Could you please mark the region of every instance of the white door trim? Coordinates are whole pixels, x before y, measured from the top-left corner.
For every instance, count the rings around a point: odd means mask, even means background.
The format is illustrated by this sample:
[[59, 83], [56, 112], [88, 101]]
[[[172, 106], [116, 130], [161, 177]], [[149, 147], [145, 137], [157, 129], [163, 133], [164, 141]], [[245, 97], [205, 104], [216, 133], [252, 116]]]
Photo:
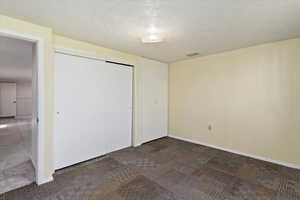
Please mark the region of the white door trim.
[[55, 49], [55, 53], [60, 53], [75, 56], [87, 58], [103, 61], [110, 61], [127, 65], [131, 65], [134, 66], [135, 64], [124, 59], [120, 59], [113, 57], [106, 56], [104, 55], [100, 55], [96, 53], [93, 53], [88, 51], [84, 51], [67, 48], [60, 47], [56, 46]]
[[37, 156], [36, 160], [37, 162], [35, 167], [36, 183], [39, 185], [50, 181], [54, 178], [50, 177], [44, 177], [44, 168], [45, 170], [44, 161], [44, 145], [45, 137], [44, 133], [45, 123], [44, 119], [45, 113], [44, 108], [45, 110], [45, 104], [44, 100], [45, 94], [44, 87], [45, 89], [44, 68], [44, 41], [42, 38], [9, 30], [5, 29], [0, 29], [0, 36], [3, 36], [18, 39], [29, 41], [35, 43], [37, 48], [37, 75], [38, 79], [37, 82], [38, 98], [37, 96], [38, 102], [37, 108], [38, 112], [38, 124], [37, 131], [38, 129], [37, 140], [37, 150], [36, 154]]

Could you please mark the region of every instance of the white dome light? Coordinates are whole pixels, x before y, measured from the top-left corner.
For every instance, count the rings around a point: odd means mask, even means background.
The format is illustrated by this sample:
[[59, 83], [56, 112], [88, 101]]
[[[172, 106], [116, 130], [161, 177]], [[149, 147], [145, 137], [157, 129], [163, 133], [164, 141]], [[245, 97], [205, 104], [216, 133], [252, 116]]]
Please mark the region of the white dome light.
[[151, 24], [147, 30], [146, 32], [147, 32], [143, 38], [142, 36], [142, 42], [145, 43], [158, 43], [163, 42], [163, 39], [161, 35], [161, 30], [160, 30], [153, 24]]
[[142, 38], [142, 42], [145, 43], [156, 43], [163, 42], [163, 38], [156, 34], [150, 34]]

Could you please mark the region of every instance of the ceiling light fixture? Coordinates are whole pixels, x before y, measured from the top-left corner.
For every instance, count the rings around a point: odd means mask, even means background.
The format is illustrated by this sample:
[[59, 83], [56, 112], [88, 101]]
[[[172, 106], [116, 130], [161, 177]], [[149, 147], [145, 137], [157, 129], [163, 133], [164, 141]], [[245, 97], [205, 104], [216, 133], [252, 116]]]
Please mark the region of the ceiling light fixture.
[[148, 29], [147, 32], [144, 37], [141, 38], [143, 39], [141, 39], [143, 43], [158, 43], [163, 42], [163, 39], [161, 35], [159, 34], [160, 32], [156, 27], [156, 26], [152, 24]]
[[148, 35], [147, 35], [142, 38], [142, 42], [145, 43], [158, 43], [163, 42], [163, 38], [156, 34], [150, 34]]

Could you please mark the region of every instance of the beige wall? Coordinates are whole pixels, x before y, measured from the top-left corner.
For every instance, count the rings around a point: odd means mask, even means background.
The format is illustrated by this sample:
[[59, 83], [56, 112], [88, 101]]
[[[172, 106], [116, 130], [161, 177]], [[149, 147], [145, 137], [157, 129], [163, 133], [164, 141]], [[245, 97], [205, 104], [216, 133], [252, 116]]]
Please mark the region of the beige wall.
[[[238, 50], [174, 63], [169, 66], [169, 134], [175, 136], [248, 154], [300, 166], [300, 42], [300, 38], [297, 38]], [[212, 125], [212, 131], [208, 130], [208, 125]]]

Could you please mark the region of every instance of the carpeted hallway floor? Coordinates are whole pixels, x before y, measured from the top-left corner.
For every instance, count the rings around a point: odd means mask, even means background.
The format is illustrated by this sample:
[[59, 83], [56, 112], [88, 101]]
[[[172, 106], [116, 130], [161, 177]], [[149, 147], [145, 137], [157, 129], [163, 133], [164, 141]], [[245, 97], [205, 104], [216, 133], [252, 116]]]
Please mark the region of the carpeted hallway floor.
[[33, 184], [25, 187], [5, 194], [0, 197], [1, 200], [222, 200], [295, 200], [300, 199], [300, 170], [295, 170], [264, 162], [209, 148], [169, 138], [164, 138], [143, 145], [137, 148], [129, 148], [109, 154], [110, 155], [59, 171], [55, 175], [55, 181], [38, 187]]
[[31, 162], [30, 158], [31, 140], [31, 119], [22, 119], [4, 118], [0, 118], [0, 194], [9, 191], [28, 185], [34, 182], [35, 177], [34, 173], [34, 169]]

